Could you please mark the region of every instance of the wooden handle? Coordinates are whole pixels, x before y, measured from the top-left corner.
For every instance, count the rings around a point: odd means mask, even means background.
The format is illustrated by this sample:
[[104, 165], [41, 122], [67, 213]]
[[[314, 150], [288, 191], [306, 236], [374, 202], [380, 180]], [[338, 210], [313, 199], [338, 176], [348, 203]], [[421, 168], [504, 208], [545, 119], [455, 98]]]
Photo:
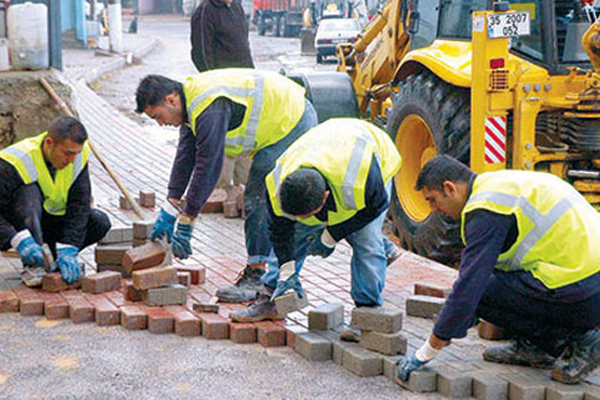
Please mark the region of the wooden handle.
[[[145, 218], [140, 207], [118, 177], [112, 168], [94, 144], [91, 139], [88, 138], [88, 142], [93, 153], [99, 161], [108, 174], [118, 187], [127, 200], [131, 205], [136, 215], [142, 220]], [[44, 77], [39, 77], [39, 81], [59, 107], [65, 114], [72, 117], [74, 116], [64, 101], [58, 96], [54, 90], [48, 83]]]

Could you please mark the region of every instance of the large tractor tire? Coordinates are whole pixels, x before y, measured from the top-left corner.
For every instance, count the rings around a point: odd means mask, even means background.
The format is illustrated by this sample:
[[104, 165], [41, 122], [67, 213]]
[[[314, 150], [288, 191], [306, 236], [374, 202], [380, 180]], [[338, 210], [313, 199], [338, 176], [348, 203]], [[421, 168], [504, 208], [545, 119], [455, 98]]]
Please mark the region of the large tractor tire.
[[405, 248], [426, 257], [448, 265], [454, 266], [459, 259], [462, 248], [459, 222], [451, 220], [437, 213], [432, 213], [429, 205], [420, 192], [415, 190], [415, 186], [419, 172], [424, 164], [436, 155], [448, 154], [469, 166], [470, 126], [470, 91], [466, 89], [450, 85], [428, 71], [422, 71], [409, 77], [401, 84], [399, 93], [393, 97], [393, 107], [388, 120], [388, 130], [402, 157], [402, 169], [394, 179], [392, 202], [390, 209], [395, 233]]

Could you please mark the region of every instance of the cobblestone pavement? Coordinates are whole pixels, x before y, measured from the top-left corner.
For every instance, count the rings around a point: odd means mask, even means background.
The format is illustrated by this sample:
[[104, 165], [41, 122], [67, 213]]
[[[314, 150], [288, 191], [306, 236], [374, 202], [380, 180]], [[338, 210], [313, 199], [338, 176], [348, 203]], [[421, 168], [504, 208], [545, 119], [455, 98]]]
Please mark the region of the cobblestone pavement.
[[[102, 74], [125, 65], [124, 57], [92, 57], [89, 52], [68, 50], [63, 54], [68, 69], [64, 72], [75, 88], [77, 109], [91, 136], [108, 162], [116, 171], [126, 186], [134, 194], [141, 190], [155, 191], [158, 199], [164, 198], [177, 138], [176, 134], [136, 123], [121, 113], [91, 90], [86, 83]], [[197, 296], [203, 300], [210, 298], [218, 287], [231, 284], [246, 262], [242, 219], [226, 219], [216, 214], [203, 214], [194, 231], [192, 243], [194, 256], [185, 263], [205, 265], [208, 279], [200, 288], [204, 293]], [[344, 304], [346, 323], [353, 306], [349, 293], [350, 281], [349, 262], [352, 249], [343, 241], [328, 259], [309, 258], [300, 277], [310, 300], [310, 307], [289, 315], [285, 327], [296, 332], [304, 330], [307, 326], [307, 314], [310, 309], [331, 302]], [[425, 282], [449, 287], [457, 276], [456, 271], [405, 251], [402, 256], [388, 268], [384, 296], [387, 306], [402, 309], [416, 282]], [[303, 388], [303, 380], [285, 375], [288, 392], [276, 388], [271, 392], [262, 385], [258, 398], [353, 398], [369, 396], [375, 398], [388, 398], [399, 389], [395, 384], [379, 378], [359, 378], [364, 392], [310, 392], [316, 388]], [[490, 343], [479, 339], [473, 328], [466, 338], [454, 341], [430, 365], [437, 366], [448, 364], [473, 366], [495, 375], [505, 372], [522, 373], [523, 369], [495, 365], [483, 362], [480, 353]], [[109, 214], [114, 225], [129, 225], [136, 216], [131, 212], [118, 209], [118, 190], [94, 157], [91, 164], [95, 205]], [[432, 320], [410, 317], [405, 317], [402, 331], [407, 336], [411, 353], [420, 346], [429, 334], [432, 327]], [[24, 342], [30, 338], [30, 333], [17, 340], [11, 335], [20, 316], [0, 314], [0, 336], [9, 338], [10, 347], [0, 344], [0, 354], [9, 356], [12, 346], [37, 347]], [[19, 260], [0, 257], [0, 290], [18, 285]], [[125, 50], [141, 56], [151, 51], [156, 42], [150, 37], [125, 35]], [[102, 328], [79, 326], [67, 329], [94, 332], [115, 341], [130, 333], [117, 328]], [[200, 393], [194, 383], [174, 379], [179, 390], [159, 392], [177, 398]], [[161, 348], [160, 337], [135, 332], [142, 348]], [[265, 366], [273, 360], [259, 356], [255, 344], [244, 357], [258, 357], [256, 368], [268, 370], [277, 376], [277, 369]], [[321, 372], [326, 368], [341, 369], [331, 363], [321, 363], [316, 366], [303, 362], [302, 369], [310, 381], [316, 370]], [[92, 249], [86, 249], [81, 257], [89, 274], [95, 271]], [[234, 353], [233, 358], [240, 357], [238, 348], [232, 349], [228, 343], [224, 348], [213, 345], [213, 352]], [[293, 357], [282, 350], [273, 362], [292, 375], [295, 368], [281, 366], [281, 358]], [[0, 368], [0, 397], [5, 389], [1, 386], [13, 374]], [[207, 398], [230, 397], [227, 390], [210, 392]], [[29, 329], [42, 328], [48, 322], [43, 319], [28, 324]], [[600, 387], [600, 379], [597, 372], [587, 381]], [[146, 219], [152, 219], [157, 209], [144, 209]], [[30, 391], [26, 397], [51, 397], [47, 394]], [[68, 369], [70, 361], [58, 358], [59, 367]], [[223, 315], [236, 306], [223, 305], [222, 310]], [[353, 376], [346, 376], [336, 382], [343, 385]], [[235, 397], [244, 398], [256, 397], [250, 392]], [[233, 384], [244, 382], [239, 377], [229, 380]], [[88, 392], [83, 392], [91, 398], [110, 397], [92, 395]], [[8, 398], [19, 397], [8, 390]], [[221, 379], [219, 384], [226, 386], [227, 379]], [[34, 373], [43, 375], [44, 367]], [[549, 384], [547, 374], [541, 378]], [[179, 368], [186, 369], [183, 359]], [[174, 346], [170, 340], [164, 346]], [[162, 397], [155, 394], [146, 398]], [[157, 367], [160, 372], [168, 369]], [[399, 395], [408, 396], [403, 390]], [[129, 391], [138, 395], [143, 392]]]

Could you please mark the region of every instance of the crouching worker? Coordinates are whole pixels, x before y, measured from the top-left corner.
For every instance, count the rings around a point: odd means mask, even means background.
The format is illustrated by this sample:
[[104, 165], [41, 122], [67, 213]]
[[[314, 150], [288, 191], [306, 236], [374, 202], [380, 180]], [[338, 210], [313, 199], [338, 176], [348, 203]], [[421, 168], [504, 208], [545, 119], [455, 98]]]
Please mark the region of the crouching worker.
[[47, 243], [55, 255], [56, 265], [67, 284], [80, 280], [81, 271], [77, 258], [79, 251], [101, 239], [110, 228], [110, 221], [105, 213], [91, 209], [91, 186], [87, 163], [90, 151], [84, 126], [75, 118], [63, 116], [54, 120], [47, 131], [37, 136], [25, 139], [0, 151], [0, 250], [8, 250], [11, 246], [19, 252], [23, 265], [22, 280], [28, 287], [40, 286], [45, 271], [41, 244]]
[[291, 288], [304, 297], [299, 275], [307, 255], [330, 256], [339, 240], [345, 239], [353, 249], [351, 264], [352, 285], [351, 294], [356, 306], [378, 306], [383, 304], [382, 294], [388, 259], [399, 256], [399, 249], [382, 234], [382, 227], [389, 204], [391, 180], [401, 166], [400, 156], [386, 132], [367, 122], [353, 119], [331, 119], [310, 130], [285, 151], [266, 180], [269, 202], [270, 234], [279, 268], [270, 268], [262, 279], [264, 285], [263, 292], [248, 308], [234, 311], [230, 317], [235, 321], [256, 321], [279, 318], [274, 300]]
[[443, 307], [427, 342], [413, 356], [400, 359], [397, 376], [406, 380], [411, 372], [429, 361], [452, 339], [464, 337], [477, 316], [511, 332], [515, 338], [510, 344], [490, 347], [483, 352], [483, 359], [492, 362], [553, 369], [552, 378], [571, 385], [581, 381], [600, 364], [600, 304], [600, 214], [570, 185], [552, 174], [524, 171], [503, 171], [475, 174], [460, 162], [448, 156], [438, 156], [429, 161], [423, 168], [418, 178], [416, 188], [421, 191], [433, 209], [461, 222], [462, 236], [466, 246], [462, 254], [458, 277]]

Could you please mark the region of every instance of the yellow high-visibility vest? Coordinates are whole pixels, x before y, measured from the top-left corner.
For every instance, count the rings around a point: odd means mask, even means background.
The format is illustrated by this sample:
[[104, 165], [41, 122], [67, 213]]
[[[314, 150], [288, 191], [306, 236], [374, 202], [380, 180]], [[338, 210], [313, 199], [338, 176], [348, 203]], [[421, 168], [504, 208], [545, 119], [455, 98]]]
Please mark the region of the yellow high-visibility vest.
[[14, 167], [25, 184], [38, 183], [44, 196], [44, 209], [50, 214], [60, 216], [65, 215], [67, 206], [69, 189], [87, 164], [90, 151], [88, 141], [84, 144], [82, 152], [78, 155], [73, 163], [62, 169], [56, 171], [53, 180], [46, 164], [42, 151], [42, 144], [47, 135], [47, 131], [37, 136], [25, 139], [0, 151], [0, 158], [8, 162]]
[[305, 89], [291, 80], [277, 73], [244, 68], [237, 69], [233, 68], [208, 71], [188, 78], [184, 84], [184, 91], [191, 130], [196, 135], [195, 119], [220, 96], [247, 107], [241, 125], [226, 133], [225, 150], [226, 154], [233, 157], [247, 152], [252, 156], [259, 150], [277, 142], [287, 135], [296, 125], [303, 115], [305, 108]]
[[274, 169], [266, 178], [267, 188], [274, 212], [277, 216], [284, 216], [308, 225], [316, 225], [324, 223], [313, 216], [301, 219], [285, 214], [281, 208], [279, 197], [279, 187], [288, 175], [301, 168], [314, 168], [323, 175], [329, 185], [337, 210], [328, 214], [327, 225], [336, 225], [351, 218], [360, 210], [365, 208], [365, 187], [370, 167], [374, 156], [378, 160], [384, 183], [394, 176], [401, 167], [401, 157], [387, 133], [370, 123], [355, 119], [342, 118], [331, 119], [311, 129], [290, 146], [277, 161]]
[[580, 281], [600, 271], [600, 214], [570, 184], [551, 174], [538, 172], [520, 171], [499, 171], [479, 174], [475, 179], [472, 192], [462, 213], [462, 237], [465, 242], [465, 222], [467, 214], [479, 208], [506, 215], [514, 215], [517, 221], [518, 237], [512, 247], [499, 256], [495, 268], [505, 271], [528, 270], [547, 287], [553, 289], [565, 286]]

